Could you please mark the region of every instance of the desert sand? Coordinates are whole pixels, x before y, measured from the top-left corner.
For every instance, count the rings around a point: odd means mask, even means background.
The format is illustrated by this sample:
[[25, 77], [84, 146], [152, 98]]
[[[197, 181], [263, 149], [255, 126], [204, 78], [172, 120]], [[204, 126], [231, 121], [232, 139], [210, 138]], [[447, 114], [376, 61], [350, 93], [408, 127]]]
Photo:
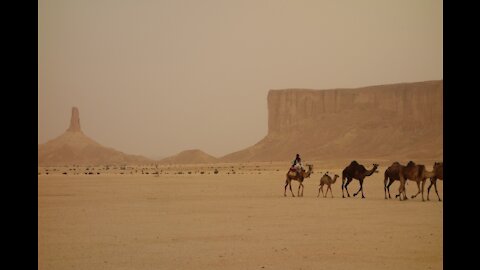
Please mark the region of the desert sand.
[[[340, 178], [332, 187], [334, 198], [317, 198], [319, 179], [325, 171], [341, 175], [342, 167], [322, 168], [321, 164], [315, 164], [314, 174], [305, 181], [304, 197], [283, 197], [287, 164], [258, 163], [240, 164], [223, 164], [159, 167], [157, 176], [154, 167], [90, 167], [75, 167], [39, 168], [38, 185], [38, 251], [39, 269], [357, 269], [443, 269], [443, 202], [439, 202], [432, 187], [430, 201], [422, 202], [420, 196], [406, 201], [384, 200], [383, 173], [387, 166], [381, 164], [380, 172], [366, 178], [364, 185], [365, 199], [354, 197], [342, 199]], [[416, 184], [409, 181], [406, 187], [409, 196], [417, 192]], [[358, 181], [354, 180], [349, 187], [351, 195], [359, 189]], [[391, 186], [392, 197], [398, 192], [399, 182]], [[443, 200], [443, 181], [438, 181], [439, 194]], [[296, 196], [298, 182], [293, 182], [293, 189]], [[433, 163], [424, 163], [430, 171]], [[213, 174], [215, 167], [219, 170], [219, 174]], [[372, 164], [365, 164], [368, 170]]]

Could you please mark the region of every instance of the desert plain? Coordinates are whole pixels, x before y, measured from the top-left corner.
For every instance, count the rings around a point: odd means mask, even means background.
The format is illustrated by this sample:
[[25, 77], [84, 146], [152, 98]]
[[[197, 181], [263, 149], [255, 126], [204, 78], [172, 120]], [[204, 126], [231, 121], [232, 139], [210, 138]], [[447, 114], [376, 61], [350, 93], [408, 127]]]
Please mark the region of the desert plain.
[[[383, 173], [388, 165], [382, 163], [377, 172], [364, 181], [365, 200], [358, 197], [342, 198], [341, 178], [332, 185], [333, 197], [317, 197], [319, 181], [324, 172], [341, 175], [342, 166], [327, 166], [320, 162], [314, 163], [314, 173], [304, 181], [304, 197], [297, 197], [298, 182], [293, 181], [294, 198], [287, 189], [287, 197], [284, 197], [285, 174], [289, 163], [264, 163], [209, 164], [152, 167], [145, 166], [119, 167], [38, 167], [38, 269], [300, 269], [443, 269], [443, 202], [439, 202], [432, 186], [429, 201], [422, 202], [421, 196], [405, 201], [393, 199], [399, 188], [398, 180], [390, 188], [392, 199], [384, 200]], [[417, 185], [409, 180], [406, 188], [409, 197], [417, 192]], [[359, 182], [355, 180], [348, 186], [351, 195], [359, 189]], [[443, 201], [443, 181], [438, 181], [438, 191]], [[429, 171], [434, 163], [424, 163]], [[427, 179], [424, 196], [426, 200], [426, 190], [429, 184]], [[372, 164], [365, 163], [368, 170]]]

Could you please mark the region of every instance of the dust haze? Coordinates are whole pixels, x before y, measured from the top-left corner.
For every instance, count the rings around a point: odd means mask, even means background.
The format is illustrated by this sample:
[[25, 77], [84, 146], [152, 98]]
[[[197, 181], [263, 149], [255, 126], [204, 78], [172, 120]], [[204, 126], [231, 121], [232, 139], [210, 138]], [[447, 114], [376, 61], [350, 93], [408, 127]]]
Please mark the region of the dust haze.
[[38, 143], [42, 144], [64, 132], [69, 121], [71, 107], [76, 106], [82, 112], [83, 131], [103, 145], [129, 153], [157, 159], [173, 155], [188, 149], [200, 149], [211, 155], [218, 157], [249, 147], [267, 135], [267, 94], [270, 89], [300, 88], [317, 89], [350, 88], [395, 83], [443, 79], [443, 1], [47, 1], [39, 1], [38, 54], [39, 75], [38, 82]]

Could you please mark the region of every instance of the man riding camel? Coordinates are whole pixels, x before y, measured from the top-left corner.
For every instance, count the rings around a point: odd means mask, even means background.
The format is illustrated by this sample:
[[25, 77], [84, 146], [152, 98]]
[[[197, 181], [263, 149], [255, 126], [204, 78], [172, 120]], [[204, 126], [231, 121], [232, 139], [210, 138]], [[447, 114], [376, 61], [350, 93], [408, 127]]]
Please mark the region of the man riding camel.
[[300, 155], [298, 154], [297, 153], [295, 158], [292, 162], [292, 164], [291, 169], [296, 171], [299, 175], [300, 174], [303, 168], [301, 161]]

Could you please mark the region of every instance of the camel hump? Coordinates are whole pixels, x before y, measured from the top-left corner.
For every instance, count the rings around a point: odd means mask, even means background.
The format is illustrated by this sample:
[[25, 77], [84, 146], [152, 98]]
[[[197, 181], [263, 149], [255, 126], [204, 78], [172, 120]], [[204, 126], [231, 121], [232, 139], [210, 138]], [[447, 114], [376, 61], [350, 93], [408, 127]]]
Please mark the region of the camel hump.
[[409, 161], [407, 165], [408, 167], [415, 166], [415, 163], [413, 161]]
[[352, 166], [357, 166], [360, 164], [355, 160], [354, 160], [349, 164]]

